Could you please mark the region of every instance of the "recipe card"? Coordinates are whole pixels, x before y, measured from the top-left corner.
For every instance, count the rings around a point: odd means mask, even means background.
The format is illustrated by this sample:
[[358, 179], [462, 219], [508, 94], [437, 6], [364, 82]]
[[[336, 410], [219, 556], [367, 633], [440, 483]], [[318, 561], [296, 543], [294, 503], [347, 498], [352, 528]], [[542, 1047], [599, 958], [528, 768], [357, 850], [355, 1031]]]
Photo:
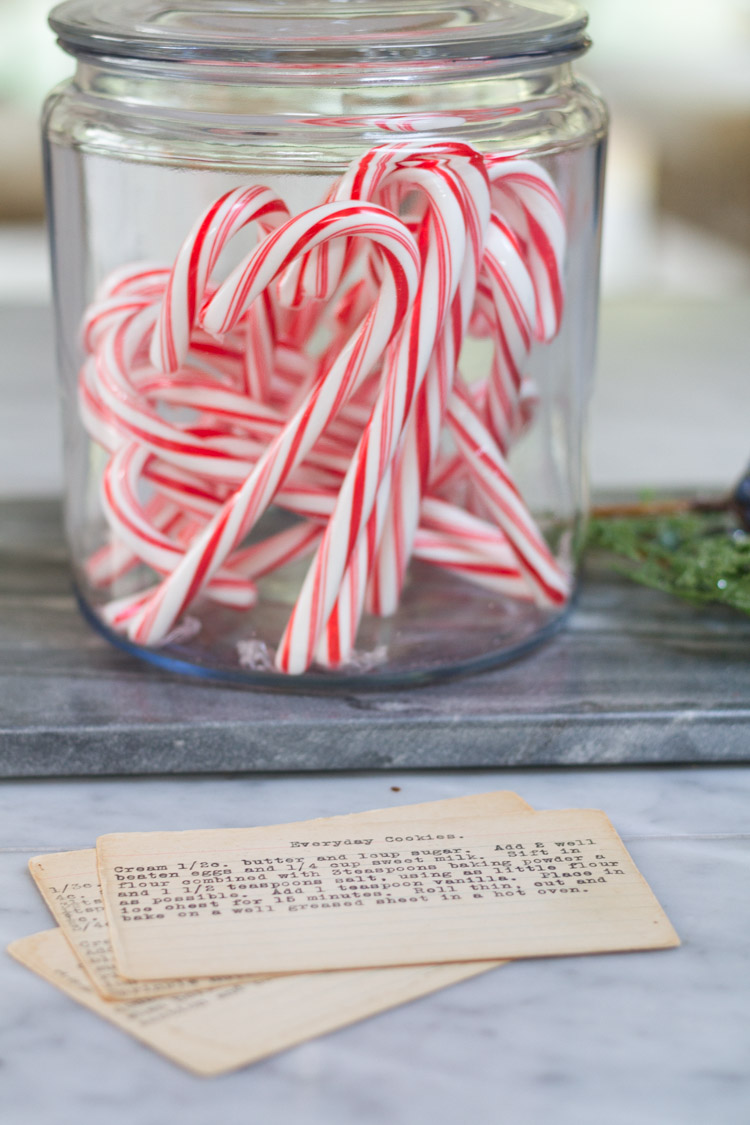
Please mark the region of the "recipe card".
[[51, 930], [16, 941], [7, 950], [18, 961], [91, 1010], [175, 1062], [200, 1075], [216, 1075], [256, 1061], [304, 1041], [352, 1023], [496, 967], [492, 964], [452, 965], [288, 976], [148, 999], [110, 1002], [98, 996], [60, 930]]
[[[29, 861], [29, 870], [54, 917], [100, 995], [108, 1000], [132, 1000], [205, 989], [225, 985], [232, 980], [246, 980], [247, 976], [218, 978], [205, 976], [182, 980], [129, 981], [119, 977], [115, 964], [106, 916], [99, 886], [95, 848], [40, 855]], [[462, 815], [516, 812], [531, 809], [523, 799], [508, 790], [355, 814], [348, 814], [307, 822], [329, 827], [355, 822], [357, 817], [365, 816], [372, 820], [403, 820], [406, 824], [417, 814], [436, 818]]]
[[679, 945], [679, 939], [605, 814], [595, 809], [436, 818], [413, 811], [408, 822], [362, 815], [345, 822], [311, 822], [262, 828], [106, 835], [97, 841], [100, 880], [118, 972], [127, 978], [141, 980], [254, 973], [290, 973], [662, 948]]
[[92, 848], [68, 852], [44, 854], [29, 861], [30, 873], [61, 930], [97, 991], [105, 1000], [133, 1000], [194, 991], [225, 985], [231, 980], [248, 978], [219, 978], [204, 977], [182, 980], [150, 981], [126, 981], [118, 975], [114, 961], [105, 912], [98, 881], [96, 850]]

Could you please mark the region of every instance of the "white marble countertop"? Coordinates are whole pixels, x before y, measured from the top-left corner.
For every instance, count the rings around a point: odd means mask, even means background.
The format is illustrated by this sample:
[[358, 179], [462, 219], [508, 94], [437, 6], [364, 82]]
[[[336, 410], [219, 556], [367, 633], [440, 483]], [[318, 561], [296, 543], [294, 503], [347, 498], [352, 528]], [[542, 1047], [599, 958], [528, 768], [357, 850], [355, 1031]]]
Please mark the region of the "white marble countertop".
[[195, 1079], [91, 1014], [6, 957], [0, 958], [0, 1121], [5, 1125], [122, 1125], [294, 1123], [298, 1125], [446, 1125], [460, 1120], [485, 1125], [746, 1125], [750, 1117], [750, 976], [747, 962], [750, 904], [746, 891], [750, 860], [750, 771], [740, 767], [687, 768], [583, 769], [297, 776], [6, 782], [0, 789], [0, 937], [3, 943], [50, 926], [50, 918], [26, 871], [27, 858], [38, 853], [89, 846], [101, 832], [271, 823], [448, 797], [500, 788], [513, 788], [537, 808], [594, 807], [606, 809], [684, 941], [681, 949], [665, 952], [519, 962], [301, 1046], [227, 1077]]

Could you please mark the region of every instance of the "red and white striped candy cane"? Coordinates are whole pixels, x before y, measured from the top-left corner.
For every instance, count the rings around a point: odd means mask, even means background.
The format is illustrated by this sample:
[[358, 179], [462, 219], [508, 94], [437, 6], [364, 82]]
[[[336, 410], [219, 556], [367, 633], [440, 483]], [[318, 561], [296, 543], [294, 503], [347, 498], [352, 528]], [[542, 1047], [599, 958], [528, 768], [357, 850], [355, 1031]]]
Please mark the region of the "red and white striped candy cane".
[[401, 594], [420, 514], [422, 498], [438, 451], [447, 403], [474, 301], [490, 215], [487, 178], [481, 158], [472, 150], [459, 145], [441, 145], [441, 149], [457, 176], [457, 184], [469, 238], [458, 288], [442, 331], [442, 337], [436, 344], [428, 371], [407, 423], [402, 445], [397, 461], [389, 510], [370, 581], [369, 604], [373, 612], [383, 615], [395, 612]]
[[513, 549], [519, 567], [531, 584], [537, 603], [544, 606], [564, 604], [570, 594], [570, 580], [551, 552], [519, 493], [505, 459], [479, 416], [468, 392], [457, 381], [450, 399], [447, 417], [450, 430], [485, 503]]
[[205, 328], [217, 336], [234, 325], [249, 305], [297, 255], [331, 238], [346, 237], [354, 233], [377, 243], [387, 266], [378, 300], [341, 352], [335, 363], [255, 464], [244, 483], [211, 520], [130, 628], [131, 639], [146, 644], [158, 643], [187, 606], [267, 508], [278, 491], [305, 456], [346, 399], [372, 369], [408, 311], [417, 289], [420, 259], [414, 240], [400, 221], [381, 208], [360, 204], [327, 204], [294, 217], [268, 235], [218, 289], [201, 316]]
[[489, 229], [481, 276], [486, 285], [488, 300], [485, 306], [485, 314], [490, 323], [495, 346], [490, 376], [487, 382], [484, 415], [487, 423], [502, 452], [506, 455], [515, 439], [523, 430], [529, 419], [528, 402], [524, 395], [524, 367], [531, 348], [536, 308], [535, 288], [517, 239], [512, 231], [497, 215], [493, 214]]
[[[375, 202], [400, 215], [400, 202], [409, 190], [393, 181], [393, 172], [400, 167], [404, 167], [410, 156], [416, 160], [445, 151], [446, 142], [438, 142], [418, 146], [412, 141], [392, 141], [368, 151], [362, 158], [354, 161], [328, 192], [327, 201], [361, 200]], [[309, 298], [320, 301], [327, 300], [334, 294], [344, 275], [356, 262], [359, 267], [357, 273], [366, 277], [372, 265], [372, 258], [356, 239], [352, 238], [344, 242], [331, 243], [318, 248], [295, 261], [283, 275], [279, 288], [280, 300], [290, 308], [296, 308]]]
[[[109, 586], [141, 561], [164, 574], [172, 569], [189, 544], [190, 538], [217, 510], [227, 498], [227, 490], [215, 481], [207, 481], [152, 457], [128, 466], [129, 482], [125, 503], [114, 504], [110, 487], [102, 503], [116, 539], [98, 551], [86, 562], [87, 577], [97, 586]], [[251, 578], [259, 577], [272, 566], [279, 566], [312, 550], [321, 534], [319, 525], [305, 522], [229, 556], [224, 569]], [[276, 496], [276, 502], [299, 515], [325, 519], [331, 513], [335, 500], [335, 487], [325, 483], [324, 473], [317, 485], [314, 470], [306, 470], [304, 488], [293, 482]], [[141, 507], [136, 496], [139, 476], [159, 491]], [[127, 618], [132, 618], [136, 599], [130, 599]], [[271, 561], [261, 568], [258, 561], [261, 553]], [[137, 447], [128, 447], [124, 455], [131, 459]], [[192, 517], [192, 532], [187, 534], [188, 522]], [[114, 472], [115, 467], [110, 465], [105, 474]], [[154, 557], [154, 544], [161, 553]], [[126, 529], [123, 535], [122, 520], [126, 520]], [[217, 599], [230, 602], [226, 595]], [[122, 487], [114, 495], [122, 495]], [[172, 566], [165, 566], [172, 557]]]
[[[235, 407], [232, 421], [246, 420], [250, 431], [253, 427], [280, 430], [283, 424], [281, 416], [274, 417], [273, 408], [247, 403], [231, 390], [219, 386], [210, 390], [207, 398], [201, 399], [201, 375], [175, 376], [171, 390], [164, 388], [161, 393], [175, 404], [182, 398], [182, 405], [191, 405], [189, 386], [193, 382], [193, 404], [209, 406], [212, 400], [216, 408], [214, 422], [200, 425], [177, 425], [163, 418], [142, 392], [141, 385], [151, 387], [157, 396], [158, 381], [154, 382], [151, 370], [139, 373], [133, 366], [133, 358], [155, 317], [155, 306], [150, 306], [132, 315], [104, 336], [97, 353], [95, 366], [88, 370], [95, 372], [95, 395], [88, 396], [85, 407], [90, 411], [98, 402], [101, 421], [105, 428], [114, 426], [125, 439], [140, 443], [175, 466], [211, 477], [239, 482], [245, 479], [249, 468], [265, 450], [265, 442], [224, 430], [218, 416], [222, 412], [230, 414], [230, 404]], [[325, 466], [330, 465], [333, 454], [329, 451], [322, 454], [312, 453], [313, 457], [321, 457]], [[342, 458], [341, 468], [345, 467], [346, 459]]]
[[[364, 607], [368, 579], [372, 563], [388, 511], [391, 487], [392, 463], [386, 466], [367, 522], [354, 543], [336, 590], [332, 608], [319, 634], [306, 654], [304, 667], [296, 667], [291, 661], [281, 665], [285, 671], [302, 672], [313, 660], [325, 667], [336, 667], [351, 661], [355, 638]], [[323, 566], [327, 565], [332, 540], [328, 535], [328, 529], [336, 512], [335, 508], [314, 561]], [[277, 655], [277, 667], [284, 650], [284, 641], [290, 631], [288, 626]]]
[[[474, 267], [466, 282], [463, 305], [457, 305], [457, 316], [446, 330], [453, 331], [453, 354], [449, 357], [437, 347], [434, 360], [440, 373], [425, 381], [420, 392], [421, 399], [399, 459], [399, 468], [370, 585], [370, 605], [377, 612], [393, 612], [397, 606], [418, 520], [419, 501], [435, 454], [447, 396], [471, 307], [481, 246], [477, 248], [476, 241]], [[522, 381], [517, 365], [528, 352], [534, 311], [533, 286], [512, 234], [494, 215], [493, 226], [484, 264], [490, 279], [490, 292], [494, 302], [491, 312], [500, 346], [487, 398], [490, 420], [495, 422], [507, 444], [524, 425]], [[339, 623], [330, 624], [336, 635], [335, 651], [345, 660], [347, 655]], [[344, 606], [347, 621], [352, 621], [348, 606]], [[361, 560], [367, 556], [361, 550], [354, 558]], [[378, 169], [382, 169], [384, 161], [381, 149]]]
[[270, 400], [276, 341], [275, 314], [271, 292], [267, 290], [250, 305], [245, 318], [245, 389], [249, 398], [258, 403], [266, 403]]
[[171, 267], [162, 263], [150, 261], [141, 261], [119, 267], [108, 274], [98, 286], [94, 298], [94, 304], [113, 298], [131, 296], [135, 294], [147, 296], [157, 299], [163, 295], [169, 280]]
[[231, 237], [248, 224], [256, 222], [264, 233], [272, 230], [288, 217], [288, 210], [284, 202], [269, 188], [256, 185], [230, 191], [210, 205], [200, 216], [180, 249], [170, 275], [151, 345], [150, 355], [153, 366], [164, 372], [175, 372], [186, 358], [192, 329], [196, 323], [205, 291], [213, 270], [224, 247]]
[[540, 165], [532, 161], [498, 155], [488, 157], [486, 163], [492, 187], [493, 200], [498, 212], [516, 233], [524, 246], [528, 268], [535, 286], [536, 306], [535, 333], [540, 340], [549, 341], [558, 333], [563, 315], [563, 273], [566, 244], [565, 213], [553, 181]]
[[[552, 181], [539, 165], [502, 155], [485, 158], [493, 188], [493, 213], [471, 330], [494, 337], [495, 344], [492, 368], [485, 390], [482, 416], [504, 455], [531, 421], [538, 401], [537, 391], [523, 371], [533, 335], [548, 341], [558, 331], [563, 309], [563, 289], [562, 274], [565, 250], [565, 230], [562, 206]], [[454, 490], [457, 484], [458, 460], [446, 462], [441, 473]], [[473, 501], [483, 508], [481, 496]]]
[[[340, 589], [317, 648], [316, 659], [325, 665], [344, 663], [350, 658], [364, 603], [364, 594], [369, 581], [370, 606], [380, 613], [385, 604], [396, 606], [419, 519], [420, 503], [426, 478], [439, 440], [443, 411], [458, 354], [451, 354], [455, 319], [452, 314], [436, 343], [427, 373], [408, 413], [393, 478], [389, 472], [380, 485], [371, 516], [349, 558]], [[422, 168], [426, 158], [433, 157], [452, 172], [451, 187], [460, 204], [471, 251], [471, 264], [463, 263], [459, 290], [454, 299], [462, 325], [469, 317], [489, 211], [486, 176], [479, 155], [467, 146], [441, 142], [414, 151], [406, 144], [385, 146], [366, 156], [343, 177], [339, 191], [368, 192], [377, 198], [399, 199], [422, 189], [427, 206], [439, 206], [439, 201], [430, 195], [433, 185], [429, 178], [415, 181], [410, 174], [411, 165]]]
[[[118, 450], [108, 464], [103, 475], [100, 493], [103, 512], [119, 542], [128, 546], [134, 554], [158, 573], [168, 574], [182, 556], [184, 548], [164, 531], [158, 530], [147, 516], [137, 497], [137, 483], [142, 474], [144, 465], [151, 455], [147, 449], [134, 445], [125, 445]], [[228, 571], [218, 571], [206, 592], [215, 599], [231, 605], [249, 607], [256, 599], [256, 593], [252, 584]]]
[[[86, 395], [86, 409], [97, 412], [103, 428], [116, 429], [122, 439], [139, 443], [177, 466], [221, 478], [242, 479], [247, 471], [247, 465], [258, 456], [262, 446], [248, 439], [228, 435], [218, 427], [209, 428], [198, 426], [177, 425], [166, 420], [140, 393], [133, 364], [133, 354], [144, 334], [156, 318], [156, 306], [150, 306], [121, 323], [113, 332], [106, 333], [96, 354], [94, 365], [87, 366]], [[94, 384], [89, 387], [89, 376]]]
[[415, 534], [414, 547], [414, 558], [432, 564], [455, 574], [465, 580], [501, 595], [522, 601], [530, 601], [533, 597], [525, 578], [512, 558], [503, 563], [496, 558], [488, 559], [478, 555], [470, 549], [459, 539], [452, 540], [421, 527]]
[[[412, 444], [402, 450], [400, 461], [403, 471], [392, 492], [390, 518], [385, 521], [385, 527], [371, 579], [371, 603], [376, 612], [393, 612], [396, 607], [416, 528], [419, 498], [424, 488], [424, 479], [432, 459], [429, 438], [430, 430], [427, 392], [432, 384], [426, 380], [420, 393], [425, 399], [421, 410], [414, 413], [420, 424], [411, 431]], [[530, 279], [517, 253], [510, 264], [521, 277], [517, 284], [525, 304], [518, 308], [519, 300], [514, 292], [508, 292], [508, 265], [504, 262], [502, 253], [510, 239], [502, 224], [495, 218], [496, 228], [503, 237], [490, 246], [488, 265], [494, 280], [500, 275], [495, 298], [500, 310], [510, 304], [505, 316], [512, 317], [512, 327], [522, 328], [519, 351], [528, 352], [530, 338], [533, 292]], [[518, 596], [523, 589], [529, 597], [529, 584], [514, 566], [508, 570], [507, 559], [475, 562], [462, 568], [466, 577], [473, 571], [477, 579], [490, 574], [493, 564], [497, 569], [497, 588]], [[333, 654], [344, 663], [349, 655], [346, 645], [347, 638], [353, 646], [354, 636], [345, 637], [341, 620], [335, 620], [337, 604], [327, 627], [334, 640], [321, 646], [317, 657], [326, 663]], [[441, 424], [445, 401], [460, 347], [460, 333], [457, 347], [449, 362], [443, 354], [443, 376], [434, 380], [435, 395], [434, 406]], [[507, 413], [502, 420], [520, 430], [522, 424], [517, 416], [521, 398], [520, 375], [509, 396]], [[349, 591], [359, 588], [357, 581], [351, 579], [342, 585], [341, 611], [348, 627], [353, 624]], [[465, 330], [473, 294], [477, 265], [475, 260], [473, 276], [469, 283], [469, 299], [465, 301], [460, 323]], [[361, 566], [368, 555], [361, 549], [353, 558]], [[500, 321], [500, 332], [512, 340], [511, 330]], [[436, 348], [435, 359], [441, 351]]]
[[[233, 391], [213, 385], [198, 376], [173, 376], [169, 385], [153, 387], [146, 381], [142, 386], [150, 401], [203, 410], [206, 420], [230, 422], [244, 431], [251, 440], [258, 442], [258, 449], [261, 453], [265, 444], [280, 433], [288, 421], [276, 409], [253, 401]], [[348, 466], [354, 442], [346, 441], [335, 433], [326, 432], [309, 452], [306, 460], [309, 467], [318, 467], [342, 477]]]
[[[84, 569], [88, 580], [95, 588], [106, 588], [111, 586], [141, 562], [140, 558], [127, 544], [116, 538], [97, 550], [86, 560]], [[159, 494], [155, 494], [145, 506], [145, 515], [149, 524], [168, 535], [184, 516], [184, 511], [178, 504]]]
[[414, 184], [407, 176], [410, 162], [420, 163], [427, 155], [438, 156], [456, 172], [453, 188], [462, 205], [471, 252], [466, 258], [453, 310], [434, 349], [427, 375], [419, 390], [406, 423], [389, 497], [384, 499], [382, 483], [372, 516], [351, 556], [338, 597], [325, 628], [315, 658], [322, 663], [346, 663], [351, 653], [362, 607], [361, 593], [370, 576], [370, 607], [381, 613], [396, 607], [419, 520], [420, 503], [429, 470], [438, 445], [445, 404], [453, 376], [463, 331], [470, 313], [489, 212], [487, 181], [479, 154], [464, 145], [440, 142], [412, 154], [405, 144], [383, 148], [363, 159], [364, 173], [359, 180], [362, 190], [372, 191], [379, 199], [388, 190], [396, 197], [414, 194]]
[[81, 328], [81, 341], [87, 354], [94, 354], [100, 346], [104, 336], [134, 314], [154, 305], [154, 295], [142, 294], [131, 295], [110, 297], [91, 305], [84, 316]]
[[[200, 374], [187, 372], [168, 377], [151, 373], [138, 381], [138, 388], [148, 401], [168, 402], [172, 405], [188, 406], [249, 424], [251, 430], [268, 439], [282, 429], [285, 421], [273, 409], [250, 403], [243, 397], [225, 387], [218, 387]], [[178, 504], [178, 511], [193, 512], [200, 517], [198, 526], [214, 513], [227, 496], [217, 492], [217, 482], [206, 481], [178, 467], [153, 457], [139, 463], [144, 478], [159, 489], [159, 496]], [[174, 554], [173, 565], [178, 560], [175, 546], [166, 542], [158, 533], [167, 531], [163, 509], [151, 502], [143, 512], [137, 525], [132, 522], [127, 536], [129, 548], [115, 546], [113, 558], [108, 563], [103, 556], [96, 559], [96, 569], [113, 577], [121, 574], [141, 557], [166, 574], [169, 568], [163, 560], [157, 562], [148, 554], [154, 538]], [[338, 482], [348, 464], [347, 450], [328, 440], [319, 444], [311, 456]], [[123, 438], [120, 432], [103, 431], [95, 436], [111, 450], [120, 448]], [[102, 416], [91, 410], [92, 417], [103, 426]], [[119, 525], [114, 517], [110, 522], [115, 532]], [[97, 426], [89, 419], [89, 429], [93, 432]], [[84, 411], [89, 412], [90, 406], [82, 399]], [[149, 531], [147, 524], [158, 518]], [[105, 510], [111, 514], [111, 507], [105, 504]], [[149, 442], [140, 447], [148, 448]]]
[[[322, 533], [319, 525], [304, 521], [256, 543], [235, 555], [228, 570], [253, 581], [309, 554], [314, 548]], [[110, 601], [102, 610], [104, 619], [112, 627], [120, 630], [145, 607], [148, 601], [154, 594], [156, 587], [151, 588]], [[250, 600], [231, 602], [229, 595], [230, 587], [226, 586], [213, 591], [214, 599], [237, 608], [248, 608], [255, 602]], [[254, 591], [254, 587], [249, 583], [239, 583], [235, 589]]]
[[386, 360], [383, 387], [339, 493], [336, 508], [307, 575], [277, 651], [276, 664], [283, 672], [302, 673], [313, 659], [320, 638], [333, 609], [349, 559], [366, 524], [371, 541], [377, 532], [368, 524], [382, 483], [387, 477], [408, 414], [424, 378], [435, 343], [457, 288], [466, 249], [466, 227], [454, 170], [444, 161], [431, 155], [409, 165], [409, 179], [423, 188], [433, 203], [420, 234], [422, 273], [417, 294], [404, 326]]

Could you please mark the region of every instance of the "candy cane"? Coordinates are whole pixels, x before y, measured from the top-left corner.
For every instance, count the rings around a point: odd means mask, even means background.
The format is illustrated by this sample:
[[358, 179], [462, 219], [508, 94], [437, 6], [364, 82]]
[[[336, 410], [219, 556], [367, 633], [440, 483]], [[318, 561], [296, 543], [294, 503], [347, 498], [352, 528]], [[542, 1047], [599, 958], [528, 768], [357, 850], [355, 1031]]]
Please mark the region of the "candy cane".
[[[466, 296], [459, 314], [460, 328], [451, 360], [442, 359], [442, 373], [423, 384], [421, 408], [415, 410], [415, 418], [420, 419], [419, 440], [416, 425], [412, 425], [399, 462], [400, 466], [371, 582], [370, 608], [379, 613], [394, 612], [398, 603], [418, 519], [419, 500], [437, 447], [437, 432], [441, 426], [447, 393], [473, 299], [477, 265], [475, 256], [473, 275], [467, 278]], [[493, 216], [493, 225], [485, 255], [484, 269], [490, 280], [491, 314], [498, 342], [486, 407], [493, 434], [500, 439], [502, 449], [507, 450], [511, 440], [528, 421], [528, 398], [518, 366], [529, 350], [533, 312], [534, 288], [513, 235], [497, 216]], [[385, 149], [365, 159], [372, 181], [383, 176], [387, 160]], [[345, 659], [347, 654], [341, 646], [340, 627], [334, 624], [337, 639], [336, 650]], [[431, 427], [428, 391], [431, 386], [433, 390]], [[362, 552], [356, 558], [364, 559]]]
[[466, 246], [466, 231], [453, 170], [438, 158], [425, 157], [408, 170], [412, 181], [424, 187], [434, 204], [419, 235], [423, 265], [419, 288], [405, 324], [387, 360], [384, 384], [348, 472], [342, 484], [335, 511], [307, 575], [277, 651], [276, 666], [289, 673], [302, 673], [312, 661], [318, 641], [336, 602], [337, 591], [360, 534], [369, 521], [381, 485], [395, 453], [403, 425], [426, 372], [435, 341], [458, 284]]
[[[92, 554], [85, 562], [85, 572], [88, 580], [94, 587], [105, 588], [110, 586], [141, 562], [141, 557], [119, 538], [115, 538]], [[184, 517], [183, 507], [158, 493], [148, 503], [145, 508], [145, 516], [151, 526], [168, 535]]]
[[[238, 553], [232, 561], [229, 569], [250, 579], [258, 580], [268, 573], [306, 556], [316, 545], [322, 533], [318, 525], [302, 522], [265, 539]], [[158, 588], [153, 586], [147, 589], [112, 601], [103, 608], [103, 617], [112, 628], [120, 629], [144, 609]], [[256, 599], [230, 601], [231, 587], [226, 586], [212, 590], [214, 599], [237, 608], [249, 608]], [[255, 591], [254, 587], [239, 582], [235, 588], [238, 592], [245, 589]]]
[[529, 270], [534, 281], [536, 302], [535, 332], [540, 340], [549, 341], [559, 332], [563, 311], [563, 271], [566, 242], [565, 214], [556, 189], [549, 175], [537, 164], [531, 161], [491, 156], [486, 161], [493, 192], [501, 214], [508, 215], [511, 226], [516, 230], [525, 246]]
[[220, 287], [203, 312], [202, 323], [216, 335], [232, 326], [255, 297], [265, 289], [296, 255], [330, 238], [347, 236], [355, 232], [379, 244], [387, 267], [378, 301], [342, 350], [336, 362], [260, 458], [243, 484], [209, 523], [130, 628], [131, 639], [152, 645], [167, 633], [181, 613], [266, 509], [275, 494], [313, 445], [336, 410], [370, 370], [408, 311], [416, 290], [419, 273], [419, 253], [410, 234], [399, 220], [380, 208], [362, 205], [328, 204], [291, 219], [266, 237]]
[[511, 229], [494, 213], [490, 224], [482, 274], [487, 286], [489, 300], [486, 312], [495, 341], [492, 371], [487, 384], [484, 414], [488, 426], [502, 451], [506, 456], [514, 439], [524, 428], [528, 420], [528, 392], [524, 393], [523, 369], [531, 347], [536, 305], [535, 288], [517, 239]]
[[370, 583], [370, 609], [379, 614], [394, 613], [399, 600], [418, 523], [421, 503], [438, 449], [445, 411], [465, 333], [471, 314], [490, 215], [486, 173], [482, 164], [477, 162], [475, 153], [458, 145], [442, 145], [447, 160], [458, 172], [458, 187], [469, 240], [458, 287], [451, 310], [433, 354], [431, 364], [406, 428], [403, 445], [397, 464], [390, 506]]
[[[156, 531], [153, 524], [147, 521], [135, 497], [135, 484], [142, 458], [149, 455], [136, 447], [123, 447], [113, 458], [102, 477], [101, 500], [104, 513], [119, 541], [129, 546], [137, 557], [158, 572], [167, 573], [181, 554], [180, 546], [165, 533]], [[213, 600], [238, 608], [250, 608], [258, 598], [253, 583], [230, 572], [219, 572], [207, 589], [207, 593]]]
[[[503, 455], [533, 419], [539, 395], [532, 381], [522, 372], [531, 345], [530, 332], [547, 341], [559, 330], [562, 311], [562, 273], [565, 250], [565, 232], [562, 206], [552, 181], [538, 165], [503, 155], [485, 158], [493, 189], [493, 204], [501, 210], [494, 213], [471, 327], [472, 331], [493, 336], [496, 345], [482, 410], [483, 416]], [[441, 474], [456, 489], [459, 461], [455, 459], [445, 464]], [[480, 510], [486, 506], [479, 494], [471, 501]], [[507, 225], [512, 219], [514, 230]]]
[[165, 372], [175, 372], [186, 357], [191, 331], [195, 325], [208, 281], [224, 246], [233, 235], [250, 223], [257, 222], [264, 232], [273, 229], [288, 216], [287, 206], [269, 189], [260, 185], [228, 192], [208, 207], [199, 218], [181, 247], [170, 275], [151, 345], [150, 355], [153, 366]]
[[123, 437], [141, 444], [177, 466], [212, 476], [242, 480], [249, 465], [260, 453], [263, 446], [256, 441], [227, 434], [218, 427], [176, 425], [165, 420], [142, 396], [132, 378], [133, 336], [137, 341], [144, 329], [140, 322], [144, 316], [153, 322], [157, 310], [151, 306], [122, 323], [115, 331], [106, 335], [94, 365], [96, 395], [102, 420], [114, 426]]
[[[445, 404], [460, 348], [460, 340], [471, 308], [489, 209], [484, 171], [474, 151], [464, 146], [440, 142], [420, 151], [418, 161], [427, 153], [441, 156], [452, 167], [461, 169], [454, 186], [459, 194], [472, 253], [466, 257], [452, 316], [447, 317], [443, 337], [437, 342], [426, 377], [421, 386], [407, 423], [385, 515], [378, 514], [376, 537], [369, 528], [349, 567], [366, 567], [369, 577], [369, 607], [377, 613], [392, 612], [398, 602], [419, 519], [420, 502], [438, 445]], [[413, 159], [402, 144], [379, 150], [374, 165], [365, 157], [351, 190], [378, 193], [381, 198], [387, 192], [396, 200], [415, 185], [402, 175]], [[337, 661], [345, 662], [353, 645], [359, 618], [351, 616], [346, 605], [345, 590], [352, 583], [358, 590], [366, 577], [345, 576], [341, 600], [348, 618], [344, 629], [336, 618], [342, 609], [337, 601], [326, 628], [337, 639], [334, 647], [326, 641], [317, 656], [323, 662], [330, 662], [335, 651]], [[399, 177], [390, 174], [395, 167], [401, 169]], [[371, 557], [377, 543], [376, 558]], [[460, 325], [457, 333], [456, 316]]]
[[245, 388], [249, 397], [257, 403], [266, 403], [270, 397], [276, 339], [275, 317], [271, 293], [267, 289], [248, 309], [245, 322]]
[[[388, 510], [392, 470], [392, 465], [388, 464], [385, 469], [366, 524], [356, 539], [336, 588], [331, 609], [319, 634], [310, 634], [303, 657], [295, 663], [292, 647], [295, 614], [300, 606], [306, 608], [303, 598], [305, 591], [304, 585], [277, 654], [276, 663], [286, 672], [302, 672], [314, 658], [322, 666], [337, 667], [351, 660], [353, 645], [364, 606], [368, 575]], [[334, 510], [308, 576], [315, 575], [315, 562], [320, 570], [330, 567], [330, 551], [336, 540], [327, 533], [336, 514]], [[317, 576], [309, 583], [314, 595], [320, 598], [322, 589], [314, 589]], [[325, 608], [324, 602], [320, 617], [324, 620]]]
[[496, 560], [490, 560], [479, 557], [459, 541], [450, 541], [426, 529], [420, 529], [415, 533], [414, 548], [414, 557], [455, 574], [463, 579], [507, 597], [522, 601], [532, 601], [533, 597], [525, 578], [514, 562], [509, 560], [504, 566]]
[[[398, 601], [419, 520], [420, 502], [439, 439], [445, 405], [458, 355], [462, 334], [469, 317], [489, 212], [486, 175], [476, 153], [463, 145], [439, 143], [420, 151], [415, 160], [419, 167], [427, 154], [437, 156], [456, 174], [451, 186], [460, 202], [471, 249], [466, 256], [453, 311], [435, 347], [426, 376], [418, 392], [406, 423], [392, 486], [383, 482], [375, 503], [374, 514], [362, 532], [351, 558], [315, 657], [322, 664], [346, 663], [350, 657], [363, 605], [362, 592], [370, 577], [370, 607], [377, 612], [391, 611]], [[408, 176], [408, 168], [415, 158], [401, 145], [379, 150], [374, 168], [366, 157], [363, 162], [369, 175], [359, 178], [360, 184], [367, 182], [366, 190], [382, 193], [384, 189], [395, 193], [413, 190], [415, 184]]]
[[[249, 433], [254, 430], [279, 432], [285, 422], [272, 408], [250, 403], [227, 388], [206, 386], [199, 374], [174, 377], [171, 384], [159, 391], [159, 383], [147, 372], [146, 379], [134, 384], [133, 357], [155, 317], [155, 306], [149, 306], [125, 318], [113, 331], [105, 334], [98, 352], [94, 369], [96, 399], [87, 397], [84, 408], [94, 414], [98, 407], [100, 422], [115, 426], [121, 436], [138, 442], [178, 467], [238, 483], [246, 478], [249, 466], [259, 458], [266, 448], [262, 441], [225, 432], [218, 424], [194, 426], [176, 425], [165, 420], [144, 396], [142, 387], [151, 387], [155, 396], [171, 400], [173, 404], [214, 407], [214, 415], [224, 414], [247, 423]], [[326, 450], [310, 455], [329, 467], [334, 453]], [[342, 472], [348, 462], [344, 457], [341, 462]]]
[[451, 396], [447, 416], [449, 428], [487, 505], [512, 547], [520, 568], [532, 585], [536, 600], [541, 606], [560, 605], [566, 601], [570, 592], [569, 578], [554, 558], [522, 499], [506, 462], [477, 413], [468, 393], [457, 384]]

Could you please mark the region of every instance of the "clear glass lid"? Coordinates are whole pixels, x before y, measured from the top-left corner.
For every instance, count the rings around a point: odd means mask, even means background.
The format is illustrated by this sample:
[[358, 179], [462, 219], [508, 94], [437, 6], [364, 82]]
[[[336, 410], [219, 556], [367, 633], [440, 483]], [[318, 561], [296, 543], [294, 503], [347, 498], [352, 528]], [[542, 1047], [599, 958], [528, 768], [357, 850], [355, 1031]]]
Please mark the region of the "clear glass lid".
[[452, 0], [276, 0], [185, 0], [171, 4], [166, 0], [68, 0], [54, 8], [49, 20], [63, 47], [74, 53], [85, 52], [145, 59], [184, 60], [201, 59], [219, 62], [348, 64], [403, 61], [516, 60], [575, 55], [587, 48], [585, 10], [570, 0], [471, 0], [463, 5]]

